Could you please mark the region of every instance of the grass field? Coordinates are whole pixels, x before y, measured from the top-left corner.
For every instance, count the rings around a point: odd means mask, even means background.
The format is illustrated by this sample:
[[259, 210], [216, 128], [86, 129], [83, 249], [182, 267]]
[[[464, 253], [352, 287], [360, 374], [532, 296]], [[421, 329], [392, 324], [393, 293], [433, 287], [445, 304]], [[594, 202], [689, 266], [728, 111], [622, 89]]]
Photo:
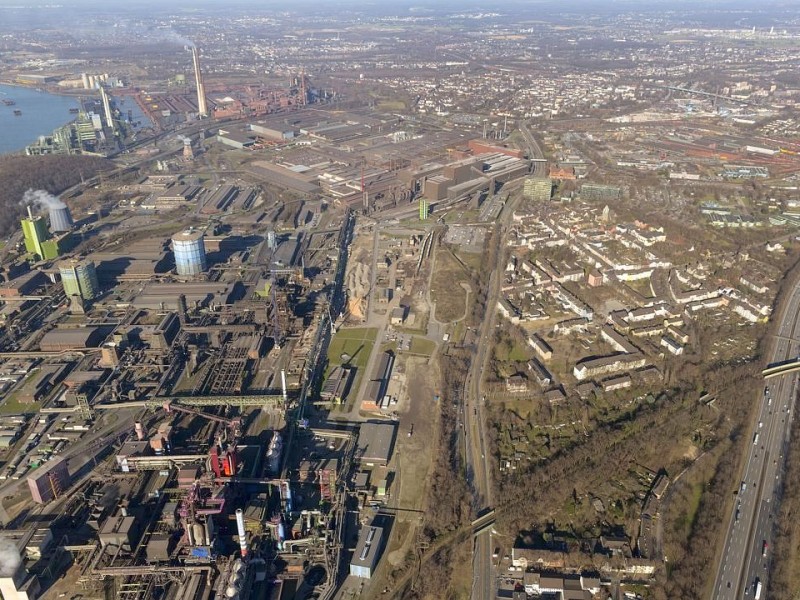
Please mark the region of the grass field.
[[14, 415], [15, 414], [37, 414], [42, 405], [38, 402], [24, 403], [18, 401], [15, 394], [13, 394], [0, 405], [0, 414]]
[[[358, 395], [358, 389], [364, 376], [372, 349], [375, 345], [375, 340], [378, 336], [378, 329], [374, 327], [357, 327], [350, 329], [339, 329], [328, 347], [328, 365], [325, 369], [325, 376], [326, 380], [333, 368], [345, 363], [356, 368], [356, 374], [347, 397], [349, 401]], [[351, 358], [346, 362], [342, 357], [345, 353]]]
[[494, 347], [494, 355], [496, 359], [501, 362], [527, 362], [531, 357], [532, 353], [530, 349], [526, 346], [514, 341], [513, 345], [501, 344]]
[[355, 378], [352, 383], [348, 399], [356, 397], [361, 382], [377, 337], [378, 328], [350, 328], [339, 330], [330, 342], [327, 356], [328, 360], [325, 375], [326, 379], [332, 369], [344, 363], [342, 355], [347, 354], [351, 359], [346, 363], [356, 368]]
[[353, 366], [362, 368], [366, 366], [377, 336], [378, 328], [352, 328], [339, 330], [330, 342], [328, 353], [329, 364], [334, 365], [342, 364], [342, 354], [346, 354], [351, 357], [349, 363]]
[[432, 341], [420, 336], [414, 336], [411, 341], [409, 353], [430, 356], [436, 348], [436, 343]]

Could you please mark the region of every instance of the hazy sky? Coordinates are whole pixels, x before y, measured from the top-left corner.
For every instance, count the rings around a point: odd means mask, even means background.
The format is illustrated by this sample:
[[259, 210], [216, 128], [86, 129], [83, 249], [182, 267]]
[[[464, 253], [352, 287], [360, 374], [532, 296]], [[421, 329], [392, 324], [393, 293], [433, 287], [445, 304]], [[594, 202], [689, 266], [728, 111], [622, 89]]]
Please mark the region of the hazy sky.
[[445, 17], [458, 12], [500, 12], [507, 19], [517, 14], [522, 18], [545, 17], [551, 20], [568, 19], [571, 14], [610, 16], [621, 13], [643, 13], [679, 21], [683, 16], [694, 25], [713, 27], [739, 27], [781, 25], [800, 22], [800, 0], [290, 0], [126, 0], [119, 2], [104, 0], [0, 0], [0, 30], [17, 31], [56, 27], [95, 16], [107, 19], [147, 19], [151, 17], [156, 20], [173, 15], [244, 15], [248, 13], [261, 16], [276, 12], [320, 17], [332, 13], [341, 20], [351, 12], [357, 17], [408, 15]]
[[443, 10], [458, 10], [467, 7], [472, 9], [493, 10], [516, 6], [549, 5], [557, 7], [567, 4], [592, 9], [622, 8], [626, 10], [649, 7], [681, 7], [701, 9], [712, 7], [738, 9], [767, 10], [771, 7], [782, 8], [795, 8], [800, 14], [800, 3], [796, 0], [569, 0], [469, 0], [231, 0], [128, 0], [123, 3], [109, 3], [104, 0], [0, 0], [0, 7], [60, 7], [67, 8], [80, 6], [102, 8], [111, 10], [158, 7], [163, 9], [197, 7], [218, 9], [224, 7], [249, 7], [286, 9], [290, 10], [302, 6], [328, 7], [335, 8], [352, 7], [394, 9], [406, 10], [413, 7], [426, 7]]

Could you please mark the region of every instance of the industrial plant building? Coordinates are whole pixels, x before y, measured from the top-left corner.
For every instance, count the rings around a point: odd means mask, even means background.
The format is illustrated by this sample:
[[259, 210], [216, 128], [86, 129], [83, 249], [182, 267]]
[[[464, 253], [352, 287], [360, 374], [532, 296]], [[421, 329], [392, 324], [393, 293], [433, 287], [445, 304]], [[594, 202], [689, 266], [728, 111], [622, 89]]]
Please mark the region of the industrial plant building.
[[384, 532], [383, 528], [374, 526], [364, 527], [361, 533], [350, 565], [350, 575], [361, 578], [370, 579], [373, 575], [384, 545]]
[[367, 422], [360, 425], [355, 457], [363, 464], [369, 466], [386, 466], [390, 460], [396, 431], [396, 423], [382, 422]]
[[[42, 247], [42, 244], [49, 239], [49, 234], [46, 221], [42, 216], [33, 216], [29, 206], [28, 210], [29, 214], [28, 218], [22, 219], [22, 226], [25, 248], [28, 253], [37, 255], [42, 258], [46, 258], [45, 251]], [[55, 259], [55, 256], [50, 257]]]
[[45, 504], [56, 498], [60, 497], [67, 489], [69, 485], [69, 474], [66, 460], [60, 458], [56, 458], [45, 467], [35, 471], [33, 475], [28, 478], [28, 485], [34, 502], [41, 504]]
[[94, 262], [87, 260], [80, 261], [74, 260], [62, 262], [59, 266], [59, 270], [65, 294], [68, 298], [72, 296], [78, 296], [84, 301], [93, 299], [98, 296], [100, 290]]

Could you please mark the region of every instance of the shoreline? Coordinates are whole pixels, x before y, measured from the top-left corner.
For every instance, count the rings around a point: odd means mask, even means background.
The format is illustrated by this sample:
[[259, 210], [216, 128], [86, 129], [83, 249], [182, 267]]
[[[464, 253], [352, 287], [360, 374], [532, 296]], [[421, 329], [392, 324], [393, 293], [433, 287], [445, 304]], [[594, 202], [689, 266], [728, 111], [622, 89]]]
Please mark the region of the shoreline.
[[[57, 88], [53, 91], [48, 87], [37, 87], [33, 85], [26, 84], [13, 81], [7, 81], [0, 78], [0, 86], [5, 86], [23, 89], [31, 91], [50, 94], [56, 96], [79, 99], [82, 94], [74, 93], [70, 93], [66, 90]], [[79, 90], [75, 89], [74, 92], [95, 92], [100, 93], [96, 90]]]
[[[49, 130], [35, 134], [21, 145], [21, 147], [14, 149], [4, 150], [0, 149], [0, 158], [8, 156], [27, 156], [26, 152], [26, 148], [36, 142], [39, 137], [52, 135], [55, 130], [65, 126], [75, 121], [77, 116], [70, 113], [67, 119]], [[16, 83], [8, 83], [4, 81], [0, 81], [0, 88], [5, 87], [12, 88], [45, 94], [62, 98], [74, 100], [78, 108], [83, 108], [79, 98], [70, 94], [54, 93], [47, 89], [34, 87], [29, 85]], [[9, 98], [14, 99], [12, 94], [8, 94]]]

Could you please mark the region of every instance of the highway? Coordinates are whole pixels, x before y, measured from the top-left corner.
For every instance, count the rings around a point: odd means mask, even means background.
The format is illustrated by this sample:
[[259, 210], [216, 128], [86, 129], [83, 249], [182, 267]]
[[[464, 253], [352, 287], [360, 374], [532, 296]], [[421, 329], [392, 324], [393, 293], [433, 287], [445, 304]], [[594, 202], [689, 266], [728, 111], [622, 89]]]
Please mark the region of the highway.
[[[773, 379], [760, 391], [756, 400], [758, 407], [757, 417], [747, 440], [747, 458], [726, 532], [725, 543], [717, 568], [712, 599], [754, 598], [756, 582], [760, 582], [762, 587], [760, 598], [765, 598], [774, 534], [774, 520], [782, 482], [784, 458], [789, 439], [791, 422], [794, 417], [798, 376], [795, 372], [785, 376]], [[800, 282], [783, 305], [779, 318], [780, 325], [770, 357], [770, 363], [780, 362], [798, 356], [800, 344]]]

